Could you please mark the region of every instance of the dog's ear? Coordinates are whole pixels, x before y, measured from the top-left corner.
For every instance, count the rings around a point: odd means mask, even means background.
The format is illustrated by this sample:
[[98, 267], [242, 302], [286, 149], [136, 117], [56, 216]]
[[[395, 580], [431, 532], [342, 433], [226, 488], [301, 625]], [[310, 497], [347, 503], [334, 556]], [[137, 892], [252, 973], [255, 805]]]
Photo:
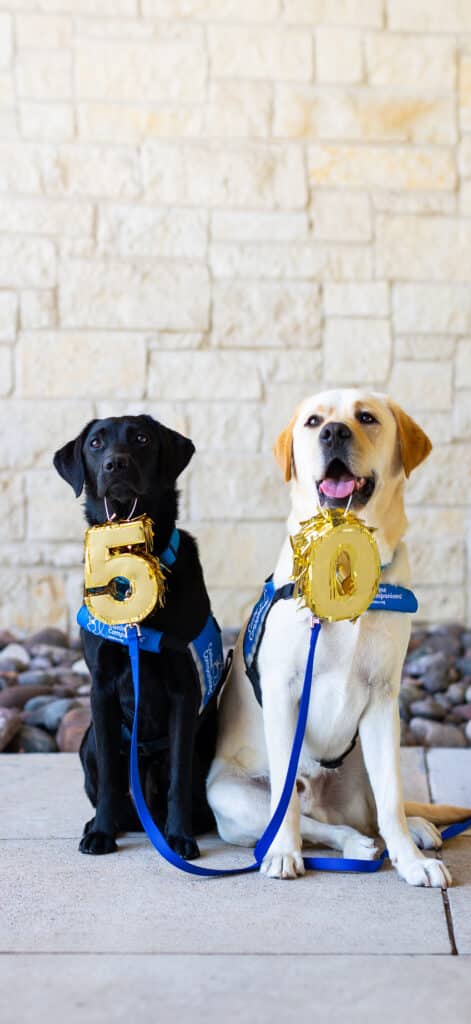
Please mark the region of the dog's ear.
[[53, 465], [61, 477], [72, 486], [76, 497], [79, 497], [83, 489], [85, 478], [85, 470], [82, 449], [84, 438], [86, 434], [96, 420], [91, 420], [83, 429], [79, 435], [56, 452], [53, 458]]
[[297, 411], [296, 411], [287, 427], [280, 433], [275, 443], [273, 450], [274, 456], [283, 473], [285, 481], [288, 482], [295, 473], [295, 468], [293, 450], [293, 431], [297, 416]]
[[406, 477], [421, 463], [426, 459], [432, 448], [432, 444], [427, 435], [419, 425], [403, 410], [395, 403], [389, 400], [389, 406], [396, 420], [398, 441], [401, 461]]
[[160, 448], [160, 469], [164, 478], [173, 483], [187, 466], [195, 451], [195, 446], [191, 440], [178, 432], [165, 426], [150, 416], [145, 416], [157, 434]]

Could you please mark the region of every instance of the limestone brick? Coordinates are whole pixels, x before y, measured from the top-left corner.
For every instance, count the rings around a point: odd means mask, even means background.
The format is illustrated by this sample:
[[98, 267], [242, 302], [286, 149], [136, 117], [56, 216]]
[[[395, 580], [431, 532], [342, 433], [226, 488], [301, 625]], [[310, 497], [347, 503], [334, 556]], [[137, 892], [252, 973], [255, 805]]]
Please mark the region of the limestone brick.
[[55, 249], [50, 240], [31, 237], [11, 236], [4, 235], [0, 240], [0, 287], [47, 287], [55, 284], [56, 268]]
[[452, 407], [452, 362], [427, 361], [423, 360], [415, 369], [408, 361], [396, 361], [392, 371], [390, 386], [391, 393], [397, 401], [407, 409], [416, 412], [423, 410], [446, 410]]
[[59, 275], [59, 299], [60, 321], [64, 327], [124, 328], [176, 330], [192, 330], [205, 329], [208, 324], [209, 300], [209, 283], [206, 267], [141, 261], [134, 263], [77, 260], [62, 262]]
[[403, 91], [407, 87], [450, 92], [454, 89], [456, 76], [454, 43], [452, 39], [418, 34], [400, 34], [388, 32], [368, 34], [365, 39], [366, 63], [369, 82], [375, 86], [385, 86]]
[[436, 150], [424, 148], [417, 149], [397, 146], [380, 147], [368, 145], [357, 147], [345, 145], [324, 145], [309, 146], [308, 169], [312, 185], [320, 185], [415, 190], [431, 190], [453, 189], [455, 184], [455, 165], [452, 153], [445, 148]]
[[362, 383], [380, 385], [387, 379], [390, 367], [392, 349], [389, 322], [385, 319], [359, 319], [332, 319], [326, 321], [324, 337], [324, 370], [327, 383], [340, 386], [345, 385], [353, 385]]
[[[426, 91], [391, 93], [391, 89], [350, 88], [330, 90], [309, 86], [288, 85], [278, 87], [275, 114], [275, 135], [282, 138], [306, 138], [309, 142], [313, 137], [322, 140], [336, 140], [410, 142], [424, 144], [447, 144], [456, 142], [456, 132], [453, 99], [432, 95]], [[419, 176], [421, 167], [420, 154], [395, 151], [396, 173]], [[363, 164], [366, 168], [370, 162], [380, 162], [380, 154], [374, 151], [363, 155]], [[384, 176], [392, 174], [389, 166]], [[411, 161], [415, 156], [415, 166]]]
[[313, 41], [311, 33], [307, 31], [265, 26], [233, 26], [211, 25], [209, 29], [209, 55], [212, 75], [216, 78], [225, 77], [246, 77], [252, 79], [311, 80], [313, 72]]
[[145, 350], [143, 340], [137, 336], [107, 332], [87, 334], [70, 331], [54, 332], [22, 332], [19, 340], [18, 353], [19, 393], [26, 398], [51, 398], [113, 396], [120, 398], [124, 396], [139, 397], [143, 395], [145, 386]]
[[224, 399], [251, 400], [261, 397], [261, 386], [259, 374], [252, 372], [252, 361], [249, 353], [235, 353], [210, 351], [160, 352], [154, 349], [150, 355], [148, 390], [149, 397], [155, 399], [199, 400], [220, 401]]
[[213, 322], [214, 344], [233, 348], [294, 347], [310, 347], [320, 343], [319, 329], [321, 313], [319, 289], [315, 284], [295, 283], [259, 283], [255, 284], [218, 282], [214, 287]]
[[188, 147], [150, 142], [143, 146], [143, 170], [145, 195], [147, 199], [166, 204], [192, 204], [208, 206], [284, 208], [289, 209], [304, 208], [306, 201], [306, 185], [302, 155], [296, 147], [282, 147], [275, 145], [234, 144], [221, 146], [199, 143]]
[[11, 348], [8, 346], [0, 345], [0, 395], [5, 396], [11, 393], [13, 385], [13, 369]]
[[18, 300], [15, 292], [0, 291], [0, 342], [14, 342], [16, 334], [17, 318]]
[[377, 245], [376, 264], [378, 273], [394, 279], [405, 278], [411, 281], [420, 280], [469, 281], [471, 274], [471, 232], [466, 221], [455, 218], [388, 216], [377, 216]]
[[358, 241], [362, 242], [369, 241], [372, 236], [372, 223], [369, 199], [366, 193], [354, 192], [319, 190], [314, 189], [310, 206], [313, 239], [346, 242]]
[[389, 298], [387, 282], [376, 281], [369, 283], [347, 283], [343, 284], [331, 283], [326, 283], [324, 287], [324, 309], [327, 316], [354, 317], [384, 317], [389, 315]]
[[398, 283], [393, 286], [393, 320], [395, 328], [400, 332], [415, 333], [433, 333], [437, 334], [448, 333], [453, 335], [471, 332], [471, 296], [469, 286], [462, 284], [422, 284]]
[[75, 62], [76, 87], [78, 98], [107, 101], [141, 102], [144, 96], [146, 103], [165, 101], [194, 101], [203, 99], [206, 79], [206, 63], [204, 47], [191, 34], [186, 42], [183, 38], [159, 40], [155, 39], [152, 46], [140, 42], [91, 41], [78, 46]]
[[359, 32], [326, 28], [321, 28], [316, 31], [316, 78], [319, 82], [332, 83], [355, 83], [361, 81], [363, 74], [363, 46], [362, 37]]

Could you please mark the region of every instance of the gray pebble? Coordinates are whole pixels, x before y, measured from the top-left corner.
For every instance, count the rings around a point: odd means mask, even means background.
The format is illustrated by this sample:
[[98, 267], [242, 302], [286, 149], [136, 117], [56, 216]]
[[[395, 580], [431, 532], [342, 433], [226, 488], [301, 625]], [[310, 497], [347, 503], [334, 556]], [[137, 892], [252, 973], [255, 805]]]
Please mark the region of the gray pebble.
[[465, 698], [466, 689], [465, 685], [461, 682], [454, 682], [448, 687], [447, 694], [452, 704], [458, 704], [462, 703]]
[[57, 666], [61, 665], [68, 666], [72, 664], [76, 659], [76, 651], [54, 645], [44, 644], [36, 644], [30, 648], [32, 657], [39, 657], [46, 658], [52, 665]]
[[51, 664], [48, 658], [38, 656], [31, 659], [29, 668], [32, 670], [48, 670], [51, 668]]
[[400, 696], [406, 706], [408, 706], [414, 701], [421, 700], [424, 696], [423, 690], [419, 687], [415, 685], [405, 685], [402, 683], [400, 692]]
[[408, 659], [404, 667], [408, 674], [414, 677], [419, 677], [423, 676], [427, 673], [441, 671], [445, 676], [448, 669], [448, 657], [441, 651], [429, 654], [424, 654], [411, 660]]
[[466, 740], [463, 732], [458, 726], [446, 723], [428, 720], [422, 718], [416, 717], [411, 719], [409, 727], [415, 739], [418, 743], [428, 747], [466, 747]]
[[18, 683], [21, 685], [37, 685], [41, 686], [48, 685], [52, 685], [55, 681], [54, 677], [49, 672], [43, 671], [34, 671], [28, 670], [20, 674], [18, 678]]
[[53, 694], [49, 695], [45, 695], [33, 697], [26, 702], [24, 706], [24, 711], [34, 711], [55, 700], [56, 699]]
[[5, 752], [26, 753], [50, 753], [57, 752], [57, 744], [54, 738], [47, 732], [39, 728], [34, 727], [24, 724], [16, 734], [8, 746]]
[[67, 636], [64, 631], [56, 627], [45, 627], [28, 637], [25, 641], [25, 646], [29, 649], [40, 644], [57, 647], [68, 648], [69, 644]]
[[30, 662], [30, 657], [27, 651], [18, 643], [15, 643], [6, 645], [0, 653], [0, 669], [6, 670], [5, 667], [7, 663], [9, 666], [9, 670], [21, 671], [27, 668]]
[[62, 699], [54, 700], [32, 711], [28, 711], [24, 714], [24, 718], [27, 724], [44, 728], [51, 733], [55, 733], [59, 727], [60, 723], [66, 712], [77, 704], [73, 699], [63, 698]]
[[431, 697], [425, 697], [424, 699], [412, 702], [410, 709], [413, 716], [417, 716], [428, 719], [442, 721], [446, 715], [446, 710], [444, 707]]
[[447, 690], [448, 684], [447, 672], [444, 673], [442, 669], [438, 668], [437, 669], [428, 671], [422, 678], [422, 682], [423, 686], [428, 692], [433, 694], [438, 692]]

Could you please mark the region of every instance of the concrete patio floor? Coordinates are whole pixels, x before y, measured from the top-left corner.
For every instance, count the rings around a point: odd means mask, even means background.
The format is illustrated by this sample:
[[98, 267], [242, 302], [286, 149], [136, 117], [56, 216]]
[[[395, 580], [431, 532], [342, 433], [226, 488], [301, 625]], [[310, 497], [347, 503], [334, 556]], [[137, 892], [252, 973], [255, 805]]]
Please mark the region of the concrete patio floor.
[[[2, 755], [0, 759], [0, 841], [2, 864], [0, 931], [0, 1018], [3, 1024], [34, 1024], [66, 1020], [68, 1024], [131, 1021], [135, 1024], [150, 1021], [230, 1022], [242, 1019], [262, 1024], [288, 1020], [350, 1024], [378, 1019], [387, 1024], [404, 1015], [417, 1022], [444, 1019], [457, 1024], [471, 1019], [471, 834], [447, 843], [444, 857], [453, 872], [454, 886], [448, 893], [407, 887], [389, 867], [372, 876], [312, 873], [295, 883], [277, 882], [255, 874], [220, 880], [192, 879], [164, 864], [141, 834], [120, 839], [120, 854], [102, 858], [83, 857], [76, 851], [82, 824], [90, 816], [77, 755], [52, 755]], [[402, 750], [406, 794], [413, 799], [471, 805], [471, 750], [423, 750]], [[248, 863], [251, 852], [223, 846], [211, 835], [200, 843], [209, 863], [220, 866]]]

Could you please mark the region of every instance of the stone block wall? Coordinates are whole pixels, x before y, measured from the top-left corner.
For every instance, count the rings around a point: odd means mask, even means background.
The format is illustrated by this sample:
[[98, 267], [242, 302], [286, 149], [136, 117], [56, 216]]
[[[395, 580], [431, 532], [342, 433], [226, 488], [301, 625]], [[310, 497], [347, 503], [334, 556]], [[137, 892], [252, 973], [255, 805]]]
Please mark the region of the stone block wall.
[[333, 384], [363, 384], [388, 391], [422, 422], [435, 443], [434, 454], [409, 484], [409, 511], [413, 574], [425, 620], [469, 619], [467, 543], [471, 498], [471, 0], [100, 0], [0, 0], [0, 623], [29, 627], [70, 624], [79, 598], [82, 531], [80, 504], [51, 470], [51, 453], [94, 415], [145, 410], [193, 436], [199, 452], [182, 481], [182, 516], [199, 540], [215, 609], [225, 625], [239, 624], [273, 564], [283, 531], [287, 496], [270, 454], [273, 440], [302, 394]]

